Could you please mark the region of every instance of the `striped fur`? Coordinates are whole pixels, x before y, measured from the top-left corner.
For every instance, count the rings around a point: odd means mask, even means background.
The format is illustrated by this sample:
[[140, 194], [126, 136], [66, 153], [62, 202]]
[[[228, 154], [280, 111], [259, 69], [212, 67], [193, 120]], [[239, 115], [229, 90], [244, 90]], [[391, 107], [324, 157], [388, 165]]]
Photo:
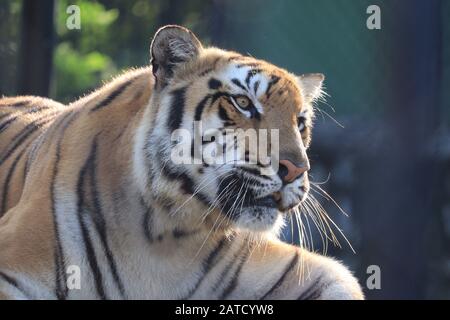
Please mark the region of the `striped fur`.
[[[50, 100], [36, 97], [2, 98], [0, 105], [0, 299], [329, 299], [359, 299], [363, 297], [358, 283], [346, 268], [334, 260], [279, 241], [275, 235], [287, 213], [287, 207], [307, 196], [307, 175], [283, 187], [278, 177], [258, 177], [255, 167], [240, 168], [230, 165], [174, 165], [170, 160], [171, 133], [180, 127], [192, 131], [192, 121], [201, 120], [208, 129], [241, 128], [279, 128], [283, 136], [279, 153], [302, 158], [310, 141], [312, 113], [306, 82], [299, 82], [295, 76], [266, 62], [215, 48], [204, 48], [188, 30], [172, 26], [157, 33], [152, 46], [152, 66], [127, 72], [90, 94], [66, 106]], [[254, 109], [248, 112], [233, 105], [230, 95], [244, 92], [254, 98]], [[81, 289], [68, 289], [71, 274], [66, 272], [71, 265], [81, 269]], [[277, 189], [282, 196], [277, 209], [256, 205]], [[305, 130], [298, 131], [298, 114], [305, 118]], [[304, 189], [304, 194], [294, 193], [293, 187]]]

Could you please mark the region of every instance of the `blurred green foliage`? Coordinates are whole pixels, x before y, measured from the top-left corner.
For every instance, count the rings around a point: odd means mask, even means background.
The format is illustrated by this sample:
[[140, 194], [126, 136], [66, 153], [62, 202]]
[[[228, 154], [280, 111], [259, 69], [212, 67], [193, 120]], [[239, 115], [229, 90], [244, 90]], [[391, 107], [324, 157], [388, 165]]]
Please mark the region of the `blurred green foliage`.
[[[149, 64], [149, 46], [152, 34], [156, 31], [158, 25], [169, 23], [178, 23], [197, 30], [202, 8], [207, 7], [202, 0], [184, 1], [158, 0], [154, 1], [141, 0], [135, 1], [126, 1], [114, 0], [104, 1], [80, 0], [76, 1], [61, 0], [57, 2], [57, 31], [58, 41], [55, 51], [55, 71], [53, 87], [53, 95], [56, 99], [66, 103], [75, 99], [82, 94], [97, 87], [102, 80], [107, 80], [123, 69]], [[66, 26], [67, 18], [71, 15], [66, 12], [68, 6], [73, 4], [79, 5], [81, 14], [81, 30], [69, 30]]]
[[80, 1], [74, 2], [80, 7], [81, 17], [81, 30], [69, 30], [66, 26], [66, 22], [69, 15], [66, 11], [69, 5], [73, 3], [67, 0], [60, 0], [57, 4], [57, 19], [56, 28], [59, 41], [56, 47], [54, 59], [55, 70], [54, 93], [58, 99], [66, 102], [75, 96], [79, 96], [87, 89], [92, 87], [99, 82], [117, 72], [116, 66], [108, 54], [104, 52], [112, 38], [109, 32], [111, 25], [117, 20], [119, 13], [117, 9], [107, 9], [100, 3], [89, 1]]
[[0, 1], [0, 96], [5, 94], [10, 95], [14, 94], [15, 90], [16, 90], [18, 57], [17, 53], [19, 49], [19, 42], [20, 20], [21, 0], [14, 0], [10, 1]]

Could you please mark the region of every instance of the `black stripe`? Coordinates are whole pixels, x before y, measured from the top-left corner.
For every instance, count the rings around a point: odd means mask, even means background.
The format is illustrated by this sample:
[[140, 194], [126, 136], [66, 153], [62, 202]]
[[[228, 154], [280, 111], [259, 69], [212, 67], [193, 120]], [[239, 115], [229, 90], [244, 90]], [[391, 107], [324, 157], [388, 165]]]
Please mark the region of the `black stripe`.
[[[74, 115], [63, 127], [60, 133], [55, 154], [55, 160], [52, 173], [52, 177], [50, 187], [51, 209], [52, 207], [53, 224], [55, 239], [54, 258], [56, 276], [55, 293], [58, 300], [66, 300], [68, 292], [67, 283], [67, 278], [63, 248], [61, 242], [56, 210], [55, 184], [59, 168], [59, 164], [61, 157], [61, 146], [64, 136], [66, 130], [76, 117]], [[59, 124], [63, 123], [67, 117], [73, 113], [67, 113], [61, 120]]]
[[236, 54], [238, 55], [234, 55], [228, 58], [228, 62], [229, 62], [242, 59], [246, 59], [247, 57], [242, 55]]
[[200, 101], [195, 110], [195, 115], [194, 117], [195, 121], [200, 121], [201, 119], [202, 114], [205, 107], [210, 97], [210, 95], [207, 95]]
[[269, 176], [263, 175], [261, 173], [259, 167], [258, 169], [241, 166], [237, 167], [238, 170], [244, 171], [247, 173], [252, 175], [265, 180], [272, 180]]
[[241, 250], [243, 249], [246, 244], [244, 242], [244, 244], [240, 246], [241, 247], [235, 251], [237, 252], [234, 252], [233, 256], [229, 263], [225, 265], [216, 282], [212, 287], [212, 290], [215, 291], [223, 284], [228, 274], [232, 270], [233, 266], [238, 258], [241, 254]]
[[234, 78], [231, 80], [233, 84], [234, 84], [238, 87], [245, 91], [247, 91], [243, 84], [236, 78]]
[[222, 104], [221, 102], [219, 105], [219, 113], [218, 113], [220, 118], [225, 121], [231, 121], [231, 119], [228, 115], [225, 108]]
[[85, 196], [83, 186], [84, 186], [88, 170], [93, 158], [93, 151], [96, 145], [94, 141], [89, 156], [80, 171], [77, 186], [77, 195], [78, 199], [77, 208], [78, 218], [84, 244], [89, 265], [93, 275], [96, 289], [98, 296], [103, 300], [107, 299], [103, 284], [103, 277], [100, 270], [95, 253], [91, 238], [85, 222], [84, 217], [83, 211], [85, 208]]
[[202, 77], [210, 73], [211, 72], [216, 68], [217, 64], [221, 59], [221, 57], [216, 57], [212, 63], [211, 62], [211, 67], [208, 68], [199, 73], [199, 76]]
[[322, 278], [319, 276], [309, 287], [309, 288], [304, 291], [296, 300], [313, 300], [318, 298], [319, 297], [323, 287], [323, 285], [318, 286]]
[[124, 287], [117, 270], [117, 266], [115, 260], [108, 243], [107, 237], [106, 226], [106, 222], [102, 211], [103, 211], [97, 185], [97, 176], [96, 172], [97, 160], [97, 151], [98, 147], [97, 136], [94, 140], [91, 151], [91, 158], [89, 162], [89, 169], [91, 186], [91, 195], [93, 203], [92, 218], [97, 231], [100, 236], [100, 239], [112, 273], [115, 282], [122, 296], [124, 296]]
[[147, 206], [147, 205], [142, 197], [141, 196], [140, 203], [141, 201], [141, 206], [144, 207], [143, 224], [143, 228], [144, 234], [146, 238], [149, 242], [153, 242], [153, 234], [152, 229], [150, 223], [152, 219], [153, 215], [153, 209], [151, 206]]
[[324, 285], [321, 285], [311, 292], [309, 292], [311, 293], [302, 300], [317, 300], [321, 295], [324, 289]]
[[2, 202], [0, 210], [0, 218], [6, 211], [7, 203], [10, 184], [12, 178], [14, 174], [16, 167], [23, 155], [27, 149], [29, 144], [17, 155], [17, 156], [14, 160], [9, 170], [4, 183], [2, 195]]
[[58, 172], [58, 168], [60, 160], [61, 138], [58, 142], [56, 150], [56, 157], [54, 165], [52, 177], [51, 188], [50, 192], [51, 194], [52, 209], [53, 219], [53, 223], [55, 238], [54, 259], [56, 276], [55, 287], [55, 292], [57, 299], [62, 300], [66, 300], [68, 291], [67, 282], [67, 277], [65, 263], [64, 254], [61, 242], [59, 228], [57, 219], [56, 208], [55, 189], [56, 177]]
[[[191, 158], [193, 159], [197, 158], [195, 156], [195, 145], [194, 141], [196, 140], [192, 139], [191, 144]], [[202, 140], [202, 144], [204, 144], [203, 142]]]
[[37, 137], [30, 143], [30, 147], [27, 154], [27, 158], [25, 163], [23, 175], [23, 179], [22, 183], [25, 184], [26, 178], [29, 172], [31, 164], [35, 157], [38, 151], [38, 148], [42, 145], [43, 141], [46, 137], [47, 136], [43, 133], [42, 133]]
[[250, 91], [250, 82], [251, 78], [255, 76], [257, 74], [261, 72], [261, 70], [259, 69], [250, 69], [247, 74], [245, 81], [247, 87]]
[[270, 91], [273, 86], [280, 80], [280, 77], [272, 75], [271, 80], [270, 80], [265, 93], [267, 96], [267, 98], [270, 98], [271, 93]]
[[32, 122], [27, 125], [17, 134], [16, 134], [12, 140], [13, 142], [11, 146], [5, 153], [1, 159], [0, 157], [0, 166], [5, 162], [22, 143], [33, 133], [40, 128], [40, 126], [44, 125], [54, 119], [55, 114], [53, 113], [49, 116], [47, 115], [36, 120]]
[[287, 275], [291, 270], [297, 263], [299, 258], [299, 256], [298, 252], [296, 252], [294, 257], [292, 258], [290, 262], [285, 268], [282, 273], [281, 277], [279, 279], [270, 289], [265, 295], [260, 298], [260, 300], [262, 300], [266, 298], [268, 296], [274, 291], [280, 287], [283, 283], [283, 282]]
[[122, 84], [116, 89], [109, 94], [108, 96], [99, 102], [92, 108], [90, 112], [94, 112], [99, 110], [107, 106], [113, 102], [132, 82], [132, 80], [128, 80]]
[[169, 166], [171, 165], [167, 164], [163, 167], [162, 171], [165, 177], [170, 179], [175, 180], [181, 183], [180, 189], [186, 194], [190, 195], [195, 194], [195, 198], [209, 207], [210, 203], [208, 197], [204, 193], [200, 192], [194, 192], [196, 186], [193, 179], [183, 172], [177, 171]]
[[205, 76], [214, 70], [213, 68], [208, 68], [204, 70], [199, 73], [198, 76], [201, 77]]
[[222, 82], [217, 79], [213, 78], [211, 78], [208, 83], [208, 85], [211, 90], [215, 90], [219, 89], [222, 85]]
[[13, 104], [8, 105], [11, 107], [20, 107], [28, 105], [31, 101], [32, 100], [26, 100], [18, 102], [17, 102]]
[[[217, 92], [212, 95], [212, 100], [210, 106], [211, 106], [220, 98], [224, 97], [228, 99], [229, 101], [230, 99], [230, 94], [223, 92]], [[231, 105], [231, 100], [230, 103]]]
[[[61, 241], [58, 223], [56, 219], [56, 213], [54, 213], [54, 229], [55, 237], [54, 260], [56, 277], [55, 282], [55, 294], [58, 300], [66, 300], [68, 294], [67, 279], [66, 266], [65, 262], [63, 249]], [[52, 208], [55, 212], [54, 204], [54, 200], [52, 197]]]
[[233, 292], [236, 287], [238, 283], [238, 278], [244, 265], [247, 260], [248, 259], [250, 250], [248, 249], [244, 252], [244, 256], [239, 263], [238, 266], [235, 271], [228, 284], [224, 289], [222, 293], [219, 298], [220, 300], [224, 300], [225, 299]]
[[202, 263], [202, 275], [194, 286], [190, 291], [182, 300], [188, 299], [193, 296], [200, 286], [212, 268], [216, 265], [218, 261], [215, 261], [216, 257], [217, 257], [224, 247], [227, 241], [226, 237], [223, 237], [218, 243], [214, 249], [212, 249], [206, 258]]
[[[0, 133], [7, 129], [11, 124], [12, 123], [18, 119], [19, 117], [20, 116], [16, 115], [12, 117], [4, 122], [5, 123], [0, 124]], [[36, 113], [43, 110], [51, 108], [47, 106], [37, 106], [25, 111], [20, 115], [22, 115]], [[7, 114], [0, 117], [0, 120], [12, 114], [10, 113]]]
[[1, 271], [0, 272], [0, 278], [4, 280], [6, 282], [11, 286], [15, 288], [23, 294], [26, 298], [30, 298], [30, 297], [16, 279], [11, 276], [8, 275]]
[[37, 113], [44, 110], [50, 109], [52, 107], [47, 106], [43, 105], [45, 106], [36, 106], [22, 113], [22, 115], [25, 114], [30, 114]]
[[1, 133], [8, 128], [11, 123], [15, 121], [18, 117], [16, 116], [13, 117], [0, 124], [0, 133]]
[[[233, 254], [233, 258], [231, 260], [228, 264], [224, 266], [223, 270], [218, 278], [216, 282], [212, 287], [212, 290], [215, 291], [223, 284], [226, 278], [226, 277], [232, 269], [235, 263], [242, 254], [243, 247], [244, 248], [247, 244], [244, 240], [244, 242], [237, 251]], [[239, 268], [239, 263], [238, 266]]]
[[0, 276], [1, 278], [12, 286], [18, 288], [18, 282], [13, 278], [5, 274], [4, 272], [0, 271]]
[[[37, 154], [38, 150], [39, 150], [40, 146], [44, 145], [44, 142], [52, 137], [49, 132], [52, 127], [52, 134], [58, 130], [60, 126], [61, 126], [68, 116], [72, 114], [72, 111], [68, 111], [70, 112], [63, 113], [53, 122], [48, 131], [43, 132], [35, 139], [34, 139], [27, 156], [26, 164], [24, 168], [24, 174], [23, 183], [25, 183], [26, 177], [32, 164], [32, 162]], [[73, 121], [75, 117], [70, 119], [69, 124]], [[63, 132], [66, 131], [64, 127]]]
[[199, 231], [197, 230], [183, 230], [176, 228], [172, 231], [173, 238], [178, 239], [194, 235], [195, 234]]
[[185, 87], [172, 91], [172, 103], [167, 124], [168, 128], [173, 131], [177, 129], [181, 126], [181, 122], [182, 122], [185, 105], [185, 95], [188, 88]]
[[261, 63], [255, 62], [245, 62], [247, 63], [243, 62], [245, 63], [241, 63], [237, 65], [237, 68], [250, 67], [250, 68], [261, 67]]
[[253, 89], [256, 96], [260, 83], [259, 79], [258, 81], [255, 82], [254, 85]]

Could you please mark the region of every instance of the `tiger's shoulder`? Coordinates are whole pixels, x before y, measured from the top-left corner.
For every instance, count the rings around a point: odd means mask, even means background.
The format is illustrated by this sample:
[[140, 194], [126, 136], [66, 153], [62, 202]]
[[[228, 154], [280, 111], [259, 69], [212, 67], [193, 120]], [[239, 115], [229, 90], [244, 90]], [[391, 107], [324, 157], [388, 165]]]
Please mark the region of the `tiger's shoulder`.
[[65, 108], [63, 104], [47, 98], [32, 96], [19, 96], [15, 97], [4, 97], [0, 99], [0, 150], [7, 146], [5, 145], [12, 143], [11, 139], [18, 136], [18, 135], [27, 133], [30, 135], [51, 122], [51, 120]]
[[10, 208], [16, 204], [20, 197], [23, 185], [26, 155], [34, 140], [49, 127], [53, 121], [66, 107], [62, 104], [47, 98], [32, 96], [19, 96], [17, 97], [4, 97], [0, 99], [0, 181], [1, 185], [0, 190], [0, 217]]
[[7, 131], [13, 131], [21, 124], [26, 124], [40, 119], [44, 115], [56, 112], [61, 110], [66, 107], [63, 104], [47, 98], [35, 96], [17, 96], [15, 97], [4, 97], [0, 98], [0, 134], [7, 133]]
[[[49, 145], [55, 142], [54, 138], [59, 136], [62, 129], [61, 123], [71, 117], [75, 125], [71, 130], [70, 135], [81, 141], [90, 141], [89, 136], [95, 135], [98, 128], [107, 128], [113, 134], [121, 129], [118, 123], [125, 125], [130, 121], [130, 117], [144, 107], [149, 99], [152, 89], [151, 68], [138, 68], [127, 70], [110, 81], [88, 94], [67, 105], [58, 102], [45, 97], [31, 96], [1, 97], [0, 102], [0, 217], [17, 204], [20, 199], [29, 172], [35, 166], [34, 159], [38, 157], [38, 171], [43, 170], [47, 162], [52, 162], [40, 150], [42, 145]], [[107, 108], [107, 117], [102, 111]]]

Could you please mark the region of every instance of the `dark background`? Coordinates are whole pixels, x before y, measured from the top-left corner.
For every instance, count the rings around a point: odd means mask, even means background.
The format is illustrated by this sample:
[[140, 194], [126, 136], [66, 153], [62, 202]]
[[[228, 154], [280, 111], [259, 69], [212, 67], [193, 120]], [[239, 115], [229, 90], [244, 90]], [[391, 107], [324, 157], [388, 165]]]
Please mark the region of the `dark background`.
[[[407, 299], [450, 299], [450, 0], [392, 0], [388, 1], [342, 0], [211, 0], [153, 0], [120, 1], [116, 0], [81, 1], [55, 0], [7, 0], [0, 2], [0, 95], [32, 94], [46, 96], [67, 103], [92, 90], [124, 69], [148, 64], [150, 39], [158, 27], [170, 23], [180, 24], [192, 29], [204, 43], [238, 51], [270, 61], [295, 73], [320, 72], [326, 75], [327, 102], [318, 105], [317, 119], [310, 156], [313, 169], [312, 178], [322, 186], [350, 216], [346, 218], [334, 203], [325, 197], [315, 195], [350, 241], [357, 254], [352, 253], [342, 236], [338, 236], [343, 248], [329, 247], [327, 252], [350, 265], [365, 288], [368, 265], [378, 265], [381, 269], [381, 290], [364, 290], [368, 298]], [[381, 8], [381, 30], [368, 30], [366, 8], [373, 3]], [[72, 3], [81, 8], [81, 30], [68, 30], [66, 9]], [[322, 252], [324, 247], [311, 222], [315, 250]], [[291, 232], [289, 225], [284, 232], [286, 240], [298, 242], [298, 232]]]

